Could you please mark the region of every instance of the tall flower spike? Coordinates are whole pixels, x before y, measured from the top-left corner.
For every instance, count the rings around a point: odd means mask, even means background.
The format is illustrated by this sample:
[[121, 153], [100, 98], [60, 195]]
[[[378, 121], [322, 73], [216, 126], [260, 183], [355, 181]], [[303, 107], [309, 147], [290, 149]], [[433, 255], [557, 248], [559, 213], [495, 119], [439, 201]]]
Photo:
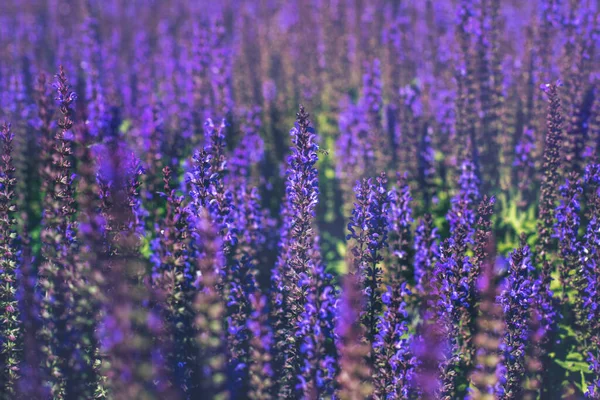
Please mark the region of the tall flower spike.
[[[360, 275], [360, 279], [363, 284], [363, 292], [366, 298], [366, 306], [364, 311], [361, 315], [362, 322], [365, 327], [367, 341], [372, 347], [378, 330], [377, 323], [377, 317], [382, 308], [381, 292], [382, 268], [380, 264], [383, 259], [383, 249], [387, 246], [388, 232], [388, 216], [390, 201], [390, 195], [387, 189], [387, 179], [383, 173], [375, 181], [369, 180], [364, 180], [356, 184], [356, 202], [348, 226], [349, 234], [347, 240], [353, 239], [351, 251], [354, 258], [354, 272]], [[374, 363], [374, 353], [371, 351], [371, 362]]]
[[532, 262], [530, 252], [525, 240], [525, 235], [522, 235], [519, 248], [511, 253], [509, 264], [509, 275], [504, 288], [499, 298], [499, 302], [502, 306], [506, 323], [506, 330], [501, 347], [504, 354], [504, 365], [506, 369], [506, 374], [503, 385], [503, 399], [522, 399], [523, 384], [525, 380], [525, 359], [526, 347], [530, 338], [530, 316], [533, 303], [535, 284], [533, 275], [535, 271]]
[[45, 341], [45, 349], [50, 361], [47, 365], [51, 372], [52, 379], [51, 384], [53, 396], [80, 395], [85, 397], [86, 385], [73, 371], [74, 365], [68, 360], [77, 359], [74, 351], [77, 347], [77, 332], [72, 332], [69, 323], [69, 311], [74, 307], [73, 300], [74, 293], [69, 286], [74, 272], [72, 268], [75, 244], [74, 217], [75, 211], [73, 193], [73, 171], [71, 163], [72, 150], [71, 143], [73, 122], [71, 118], [72, 112], [71, 106], [77, 97], [71, 90], [66, 77], [65, 70], [61, 67], [56, 77], [55, 86], [59, 111], [58, 130], [54, 138], [54, 146], [52, 152], [52, 165], [46, 178], [52, 180], [48, 183], [45, 204], [48, 208], [43, 211], [43, 229], [41, 234], [43, 263], [40, 268], [41, 285], [45, 294], [42, 314], [44, 321], [42, 336]]
[[468, 346], [472, 333], [470, 329], [471, 318], [469, 272], [471, 268], [469, 257], [465, 255], [466, 247], [466, 233], [462, 227], [441, 245], [440, 257], [435, 270], [437, 297], [438, 318], [444, 325], [450, 350], [450, 352], [442, 364], [441, 384], [440, 395], [445, 398], [461, 397], [460, 387], [464, 380], [464, 366], [469, 366], [471, 361]]
[[[205, 124], [205, 134], [207, 143], [203, 150], [194, 152], [193, 161], [193, 171], [187, 174], [187, 181], [190, 186], [190, 194], [195, 212], [199, 212], [203, 208], [207, 210], [219, 228], [219, 232], [223, 238], [224, 251], [227, 256], [233, 251], [233, 247], [237, 244], [237, 233], [231, 216], [233, 204], [233, 194], [225, 185], [224, 179], [227, 172], [227, 162], [225, 154], [226, 148], [225, 137], [226, 123], [223, 119], [219, 125], [215, 125], [212, 120], [208, 119]], [[221, 275], [227, 276], [225, 268]]]
[[378, 325], [378, 331], [373, 345], [375, 354], [376, 362], [374, 373], [374, 379], [375, 393], [378, 398], [395, 399], [409, 398], [410, 386], [413, 378], [416, 361], [411, 354], [409, 345], [410, 337], [404, 337], [408, 332], [408, 315], [404, 298], [410, 294], [405, 283], [400, 284], [396, 283], [387, 287], [387, 291], [382, 295], [382, 300], [386, 308], [383, 315], [379, 316]]
[[566, 303], [568, 300], [567, 288], [572, 287], [574, 276], [572, 270], [577, 263], [579, 252], [578, 232], [580, 225], [580, 219], [579, 215], [581, 207], [579, 199], [583, 191], [580, 180], [575, 172], [569, 174], [564, 185], [559, 188], [561, 197], [559, 206], [555, 210], [556, 221], [554, 225], [554, 232], [553, 236], [558, 240], [561, 260], [558, 267], [559, 275], [562, 291], [562, 302]]
[[[478, 181], [476, 177], [473, 164], [469, 162], [463, 162], [459, 193], [452, 200], [452, 206], [449, 214], [451, 237], [442, 244], [439, 260], [436, 266], [435, 286], [438, 291], [438, 311], [440, 320], [445, 322], [451, 352], [443, 365], [441, 396], [464, 396], [462, 389], [466, 384], [466, 371], [473, 369], [474, 355], [471, 343], [475, 326], [475, 306], [477, 302], [475, 286], [480, 274], [480, 264], [484, 255], [484, 240], [490, 228], [487, 218], [491, 213], [493, 201], [486, 198], [481, 211], [480, 231], [476, 234], [475, 223], [476, 214], [474, 206], [479, 196], [477, 187]], [[474, 249], [478, 258], [473, 260], [467, 254], [468, 243], [472, 243], [478, 239]]]
[[413, 222], [411, 203], [412, 199], [408, 183], [406, 174], [402, 175], [397, 173], [397, 187], [391, 190], [390, 194], [389, 223], [389, 255], [386, 259], [386, 265], [388, 274], [387, 278], [387, 282], [394, 285], [401, 282], [406, 282], [414, 272], [409, 269], [412, 249], [411, 246], [411, 226]]
[[[555, 204], [557, 197], [557, 189], [559, 185], [560, 163], [560, 149], [562, 142], [562, 118], [557, 84], [545, 84], [542, 89], [547, 94], [549, 102], [547, 120], [547, 131], [543, 159], [543, 175], [539, 202], [538, 243], [536, 247], [537, 256], [539, 260], [543, 260], [547, 258], [547, 254], [551, 251], [551, 243]], [[549, 276], [550, 271], [546, 270], [544, 273]]]
[[236, 392], [232, 393], [234, 397], [248, 390], [248, 366], [250, 362], [249, 355], [249, 343], [251, 335], [248, 329], [248, 317], [252, 311], [250, 300], [257, 290], [256, 274], [260, 261], [258, 256], [266, 240], [264, 232], [264, 220], [260, 207], [260, 197], [256, 188], [248, 188], [243, 182], [246, 178], [240, 177], [242, 181], [232, 181], [228, 184], [232, 186], [237, 185], [231, 189], [234, 194], [234, 208], [232, 215], [235, 222], [235, 231], [239, 232], [238, 243], [228, 260], [230, 264], [229, 281], [229, 291], [227, 295], [228, 346], [230, 353], [229, 359], [230, 369]]
[[545, 84], [542, 88], [547, 95], [549, 101], [548, 112], [546, 121], [547, 125], [546, 139], [543, 158], [543, 175], [540, 193], [537, 230], [538, 234], [538, 242], [536, 246], [536, 260], [542, 264], [537, 306], [541, 320], [541, 325], [545, 332], [540, 345], [543, 349], [542, 356], [542, 386], [544, 393], [552, 393], [560, 390], [557, 383], [548, 374], [552, 372], [551, 363], [552, 361], [547, 354], [552, 342], [552, 337], [556, 332], [558, 319], [556, 299], [550, 289], [552, 268], [552, 261], [548, 258], [553, 249], [552, 233], [555, 216], [555, 205], [557, 198], [561, 163], [560, 152], [562, 141], [562, 120], [560, 102], [558, 91], [559, 81], [555, 84]]
[[325, 272], [325, 266], [316, 260], [311, 266], [306, 305], [299, 324], [299, 334], [301, 338], [300, 353], [304, 359], [299, 378], [300, 382], [298, 386], [303, 392], [306, 398], [318, 398], [331, 396], [333, 391], [333, 382], [336, 361], [331, 350], [327, 351], [327, 341], [333, 339], [334, 333], [334, 328], [333, 324], [336, 313], [335, 300], [335, 292], [331, 282], [332, 276]]
[[186, 246], [185, 242], [187, 231], [186, 233], [187, 214], [183, 204], [183, 197], [177, 196], [176, 192], [172, 187], [172, 172], [171, 168], [167, 166], [162, 169], [164, 189], [162, 193], [166, 198], [166, 213], [163, 226], [157, 226], [160, 235], [154, 240], [152, 246], [157, 250], [151, 255], [154, 265], [154, 276], [160, 280], [159, 276], [164, 273], [173, 270], [181, 272], [185, 268], [186, 262]]
[[591, 202], [592, 216], [587, 226], [580, 250], [580, 256], [579, 260], [581, 279], [579, 284], [581, 300], [581, 315], [579, 319], [584, 329], [584, 336], [588, 344], [586, 349], [589, 368], [592, 373], [592, 380], [589, 384], [586, 395], [592, 399], [600, 399], [600, 342], [600, 234], [600, 220], [597, 213], [597, 208], [600, 204], [600, 165], [592, 164], [587, 167], [584, 176], [584, 180], [593, 190]]
[[461, 166], [461, 174], [458, 183], [458, 193], [452, 198], [451, 202], [452, 206], [448, 216], [451, 234], [461, 226], [466, 229], [467, 236], [466, 238], [467, 242], [472, 242], [474, 231], [474, 225], [476, 217], [475, 206], [478, 202], [480, 197], [479, 190], [479, 180], [476, 174], [475, 165], [470, 161], [464, 161]]
[[[462, 170], [459, 182], [459, 192], [451, 199], [451, 208], [447, 216], [450, 226], [451, 237], [445, 241], [441, 248], [439, 261], [436, 266], [436, 285], [439, 292], [438, 306], [439, 318], [445, 322], [451, 349], [451, 353], [443, 365], [442, 386], [441, 392], [442, 396], [459, 396], [463, 395], [460, 388], [466, 384], [465, 370], [470, 370], [473, 366], [473, 357], [471, 344], [475, 320], [475, 313], [474, 308], [477, 300], [474, 288], [479, 275], [478, 263], [473, 263], [467, 252], [468, 244], [474, 242], [476, 216], [475, 203], [479, 201], [478, 180], [475, 173], [475, 165], [468, 160], [462, 163]], [[453, 329], [454, 325], [458, 325], [459, 329]]]
[[152, 243], [153, 278], [154, 290], [160, 292], [164, 297], [161, 309], [164, 320], [168, 327], [169, 343], [171, 347], [171, 353], [168, 358], [178, 385], [189, 390], [194, 386], [190, 381], [194, 376], [196, 358], [194, 352], [195, 347], [190, 344], [190, 336], [192, 332], [192, 319], [193, 311], [190, 306], [194, 290], [191, 284], [192, 279], [189, 265], [188, 236], [188, 226], [189, 218], [188, 209], [183, 205], [184, 197], [178, 195], [172, 187], [172, 170], [168, 167], [163, 167], [164, 195], [166, 199], [166, 213], [162, 225], [157, 226], [158, 236]]
[[276, 362], [277, 368], [281, 368], [279, 395], [289, 396], [293, 388], [293, 383], [300, 367], [300, 361], [296, 356], [299, 349], [299, 341], [296, 337], [299, 327], [296, 323], [304, 309], [309, 288], [308, 283], [311, 275], [314, 271], [315, 236], [314, 221], [319, 192], [318, 185], [318, 173], [315, 166], [318, 159], [316, 137], [313, 129], [309, 127], [309, 116], [304, 107], [300, 106], [295, 127], [290, 131], [292, 142], [291, 154], [288, 159], [288, 168], [286, 174], [286, 204], [288, 221], [283, 222], [289, 226], [290, 231], [282, 238], [286, 242], [281, 244], [280, 261], [275, 275], [281, 280], [276, 283], [275, 291], [281, 293], [283, 302], [279, 319], [280, 325], [276, 332], [276, 340], [281, 347]]
[[2, 326], [0, 333], [0, 363], [3, 367], [0, 373], [0, 397], [8, 398], [16, 395], [15, 386], [19, 376], [19, 364], [22, 357], [22, 348], [23, 337], [22, 326], [19, 316], [19, 308], [17, 302], [17, 281], [16, 271], [19, 260], [19, 251], [16, 245], [17, 236], [16, 229], [16, 218], [15, 189], [16, 181], [12, 155], [13, 149], [13, 140], [14, 136], [10, 129], [10, 124], [4, 123], [0, 128], [0, 274], [0, 319]]

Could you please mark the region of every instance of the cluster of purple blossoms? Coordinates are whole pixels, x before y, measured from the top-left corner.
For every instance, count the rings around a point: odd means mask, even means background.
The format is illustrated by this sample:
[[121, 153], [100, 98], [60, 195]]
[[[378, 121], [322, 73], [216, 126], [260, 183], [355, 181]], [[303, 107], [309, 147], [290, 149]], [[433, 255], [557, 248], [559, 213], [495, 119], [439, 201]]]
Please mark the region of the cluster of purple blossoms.
[[503, 2], [499, 0], [398, 2], [394, 0], [205, 1], [147, 2], [140, 0], [2, 0], [0, 9], [0, 399], [348, 399], [473, 399], [600, 398], [600, 121], [599, 58], [600, 6], [594, 2], [562, 1]]
[[537, 284], [534, 280], [534, 269], [532, 265], [529, 247], [525, 243], [525, 237], [521, 238], [521, 247], [511, 253], [509, 263], [509, 275], [504, 283], [505, 287], [500, 295], [499, 299], [503, 309], [506, 320], [505, 333], [500, 348], [504, 353], [503, 363], [505, 374], [501, 381], [503, 398], [512, 399], [521, 399], [526, 368], [524, 355], [531, 335], [529, 331], [529, 316], [531, 312], [533, 295]]

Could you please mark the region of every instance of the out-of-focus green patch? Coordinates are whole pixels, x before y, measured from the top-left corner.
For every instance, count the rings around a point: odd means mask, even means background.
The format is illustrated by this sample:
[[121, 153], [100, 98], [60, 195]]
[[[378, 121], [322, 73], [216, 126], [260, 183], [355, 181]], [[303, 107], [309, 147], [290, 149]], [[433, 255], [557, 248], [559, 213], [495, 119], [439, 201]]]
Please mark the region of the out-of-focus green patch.
[[321, 248], [325, 264], [328, 271], [333, 273], [336, 275], [340, 275], [347, 272], [344, 259], [346, 248], [344, 241], [332, 235], [326, 231], [321, 232]]
[[327, 113], [319, 113], [317, 116], [316, 121], [319, 129], [319, 133], [321, 137], [328, 136], [327, 134], [334, 132], [336, 128], [331, 119], [329, 118]]
[[438, 229], [439, 233], [442, 238], [448, 237], [449, 233], [449, 224], [446, 216], [448, 211], [450, 208], [450, 193], [445, 190], [438, 190], [436, 193], [438, 200], [437, 204], [434, 209], [432, 215], [434, 219], [434, 224]]
[[338, 254], [342, 259], [345, 258], [346, 253], [347, 249], [346, 243], [342, 241], [338, 241], [336, 245], [336, 247]]
[[38, 254], [41, 250], [41, 242], [40, 238], [41, 232], [41, 226], [37, 225], [36, 225], [34, 229], [33, 229], [29, 232], [31, 240], [32, 246], [32, 253], [34, 254]]
[[[506, 193], [501, 193], [496, 196], [498, 206], [497, 209], [501, 212], [494, 214], [493, 221], [499, 232], [504, 234], [500, 236], [501, 240], [498, 243], [498, 249], [499, 253], [504, 254], [518, 247], [519, 243], [519, 237], [522, 232], [531, 233], [536, 232], [537, 223], [535, 206], [533, 205], [525, 210], [519, 210], [515, 201], [510, 201]], [[534, 234], [527, 237], [528, 245], [533, 245], [538, 237]]]
[[575, 382], [575, 383], [579, 390], [583, 392], [587, 392], [587, 388], [588, 386], [586, 382], [585, 372], [581, 371], [580, 372], [581, 381], [579, 382]]
[[131, 127], [132, 125], [132, 121], [129, 119], [124, 119], [119, 127], [119, 131], [122, 133], [127, 133]]
[[568, 360], [562, 361], [564, 360], [555, 359], [554, 361], [560, 366], [564, 369], [571, 372], [576, 372], [577, 375], [584, 374], [589, 371], [589, 364], [584, 361], [576, 361]]
[[144, 235], [141, 240], [140, 253], [145, 259], [149, 259], [152, 253], [150, 245], [150, 235]]
[[343, 275], [347, 273], [348, 269], [345, 261], [346, 245], [342, 240], [335, 240], [329, 236], [326, 240], [330, 243], [335, 243], [333, 248], [329, 249], [331, 250], [324, 255], [327, 260], [327, 270], [334, 273], [338, 275]]
[[558, 336], [562, 346], [568, 350], [561, 354], [551, 354], [551, 357], [555, 363], [565, 370], [565, 378], [563, 382], [563, 387], [573, 383], [581, 392], [585, 392], [587, 389], [586, 377], [590, 376], [589, 368], [589, 364], [586, 360], [586, 358], [579, 350], [577, 334], [571, 326], [560, 324]]
[[345, 275], [348, 271], [347, 265], [346, 265], [345, 261], [341, 260], [335, 260], [337, 261], [333, 261], [328, 265], [328, 269], [335, 272], [338, 275]]
[[550, 290], [554, 292], [555, 294], [560, 291], [562, 292], [562, 287], [560, 281], [560, 276], [558, 272], [559, 271], [555, 271], [551, 273], [552, 279], [552, 281], [550, 285]]
[[327, 179], [334, 179], [335, 177], [335, 170], [332, 168], [326, 168], [324, 172], [324, 174]]

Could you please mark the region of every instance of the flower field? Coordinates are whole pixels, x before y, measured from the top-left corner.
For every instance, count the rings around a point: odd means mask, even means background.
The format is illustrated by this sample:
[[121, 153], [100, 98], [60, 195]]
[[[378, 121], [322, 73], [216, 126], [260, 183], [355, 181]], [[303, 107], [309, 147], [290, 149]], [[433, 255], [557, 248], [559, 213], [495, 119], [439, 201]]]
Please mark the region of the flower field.
[[74, 399], [157, 400], [186, 399], [493, 400], [600, 399], [600, 3], [590, 0], [220, 0], [1, 0], [0, 5], [0, 400]]

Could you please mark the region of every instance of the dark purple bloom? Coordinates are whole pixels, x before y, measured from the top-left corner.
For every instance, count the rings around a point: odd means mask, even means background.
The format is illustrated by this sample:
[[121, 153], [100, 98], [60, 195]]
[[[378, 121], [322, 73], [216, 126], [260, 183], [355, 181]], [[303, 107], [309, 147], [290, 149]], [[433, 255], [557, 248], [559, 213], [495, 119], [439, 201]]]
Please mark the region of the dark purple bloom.
[[[366, 330], [367, 343], [373, 344], [378, 330], [377, 325], [377, 316], [383, 307], [380, 292], [383, 272], [380, 264], [383, 260], [383, 250], [387, 247], [388, 231], [388, 218], [391, 196], [387, 189], [387, 179], [383, 173], [374, 183], [372, 179], [360, 181], [355, 187], [356, 199], [355, 206], [348, 224], [349, 233], [347, 240], [352, 239], [351, 248], [353, 258], [353, 273], [359, 274], [362, 283], [366, 304], [365, 309], [361, 316], [362, 322]], [[374, 361], [374, 354], [371, 354], [371, 360]]]
[[461, 227], [465, 227], [467, 235], [465, 240], [470, 243], [473, 239], [474, 229], [474, 225], [476, 217], [476, 212], [475, 208], [480, 196], [479, 191], [479, 180], [476, 174], [475, 165], [469, 161], [464, 161], [461, 166], [461, 174], [458, 183], [458, 194], [451, 199], [452, 206], [448, 216], [451, 234]]
[[0, 321], [2, 321], [2, 328], [0, 332], [0, 363], [4, 366], [0, 376], [0, 396], [12, 397], [16, 395], [16, 383], [19, 378], [19, 363], [22, 356], [22, 346], [23, 334], [20, 320], [16, 294], [17, 278], [16, 273], [19, 261], [19, 251], [17, 246], [16, 219], [17, 207], [15, 203], [15, 188], [16, 184], [15, 169], [13, 162], [13, 143], [14, 135], [11, 131], [11, 124], [4, 123], [0, 128], [0, 147], [2, 152], [0, 156], [0, 282]]
[[[286, 200], [284, 212], [284, 226], [287, 232], [281, 237], [279, 261], [273, 276], [277, 325], [275, 333], [278, 346], [275, 363], [281, 374], [279, 384], [279, 396], [289, 396], [295, 386], [294, 381], [302, 364], [296, 355], [300, 349], [302, 336], [301, 331], [302, 325], [295, 322], [302, 320], [301, 315], [304, 311], [311, 288], [309, 283], [312, 277], [317, 273], [318, 251], [314, 248], [316, 235], [313, 226], [319, 191], [318, 186], [318, 175], [315, 165], [318, 159], [316, 137], [303, 106], [300, 106], [295, 127], [291, 130], [292, 142], [291, 154], [288, 159], [288, 168], [286, 174]], [[313, 292], [312, 296], [319, 296]]]
[[416, 361], [411, 353], [410, 345], [411, 337], [406, 337], [408, 332], [408, 315], [404, 298], [410, 294], [406, 287], [406, 282], [394, 287], [388, 286], [382, 297], [386, 309], [378, 320], [378, 329], [373, 345], [376, 361], [374, 378], [375, 394], [381, 398], [392, 399], [400, 399], [409, 397], [410, 387], [413, 378]]
[[522, 236], [519, 248], [511, 253], [509, 264], [509, 274], [502, 292], [499, 297], [499, 301], [503, 308], [506, 330], [501, 346], [504, 355], [505, 377], [503, 381], [503, 399], [517, 399], [522, 398], [522, 390], [525, 377], [525, 361], [526, 347], [531, 336], [529, 320], [534, 303], [535, 289], [538, 285], [534, 280], [534, 271], [529, 248], [526, 244], [524, 235]]
[[[193, 212], [199, 213], [203, 209], [208, 210], [212, 218], [219, 227], [219, 231], [223, 238], [224, 250], [226, 254], [230, 254], [237, 241], [235, 226], [232, 216], [233, 194], [225, 185], [224, 179], [227, 172], [227, 162], [225, 154], [225, 134], [226, 124], [224, 119], [218, 127], [209, 118], [205, 124], [205, 132], [207, 143], [203, 150], [194, 152], [193, 161], [193, 170], [186, 175], [192, 200]], [[221, 274], [226, 275], [226, 269]]]
[[333, 382], [336, 370], [335, 363], [335, 356], [332, 351], [327, 349], [327, 340], [331, 340], [334, 335], [334, 320], [336, 313], [336, 294], [331, 283], [332, 276], [324, 271], [324, 266], [320, 263], [315, 263], [311, 271], [306, 304], [299, 323], [298, 335], [301, 339], [300, 353], [304, 358], [298, 386], [307, 398], [330, 396], [333, 392]]
[[583, 191], [581, 184], [575, 173], [571, 173], [564, 184], [559, 189], [561, 198], [559, 206], [555, 210], [554, 237], [558, 240], [561, 259], [558, 270], [563, 293], [562, 300], [564, 302], [568, 301], [565, 288], [572, 284], [571, 269], [576, 265], [579, 252], [578, 232], [580, 224], [580, 219], [579, 215], [581, 207], [579, 199]]
[[[541, 281], [538, 287], [537, 303], [541, 327], [545, 331], [541, 345], [543, 350], [546, 354], [552, 345], [553, 338], [557, 330], [558, 319], [559, 315], [557, 311], [557, 301], [550, 289], [551, 281], [552, 266], [549, 256], [553, 250], [553, 243], [552, 238], [555, 216], [555, 203], [557, 199], [561, 164], [560, 151], [562, 140], [562, 120], [560, 101], [558, 90], [559, 82], [555, 84], [548, 84], [542, 85], [542, 90], [547, 94], [549, 103], [546, 121], [547, 129], [543, 160], [543, 175], [540, 193], [538, 219], [538, 242], [536, 246], [536, 260], [542, 264]], [[545, 394], [561, 389], [553, 386], [558, 384], [548, 375], [552, 370], [550, 366], [551, 361], [548, 355], [544, 354], [542, 358], [542, 383]]]
[[40, 281], [44, 297], [42, 316], [44, 322], [41, 334], [45, 344], [45, 349], [49, 357], [57, 357], [57, 361], [48, 365], [51, 390], [54, 395], [65, 392], [70, 395], [87, 397], [93, 393], [93, 376], [84, 373], [76, 377], [75, 368], [91, 371], [90, 364], [79, 351], [85, 351], [85, 342], [87, 338], [76, 329], [71, 329], [68, 310], [76, 307], [79, 298], [76, 287], [77, 274], [71, 270], [74, 262], [74, 254], [76, 247], [76, 231], [74, 189], [73, 180], [74, 176], [71, 161], [72, 151], [71, 140], [67, 137], [72, 136], [71, 129], [74, 123], [72, 119], [72, 105], [77, 97], [71, 89], [66, 77], [65, 69], [61, 67], [54, 86], [57, 93], [56, 98], [60, 114], [57, 124], [59, 129], [55, 135], [52, 153], [52, 164], [45, 178], [51, 180], [47, 185], [46, 199], [45, 204], [49, 207], [43, 211], [43, 230], [41, 234], [43, 263], [40, 268]]
[[[560, 153], [560, 149], [562, 142], [562, 120], [558, 87], [556, 84], [547, 84], [542, 87], [544, 91], [548, 96], [549, 102], [547, 120], [547, 125], [546, 144], [544, 149], [543, 176], [540, 192], [540, 197], [538, 231], [539, 240], [536, 249], [538, 259], [542, 260], [545, 259], [547, 253], [551, 251], [551, 242], [554, 219], [554, 211], [559, 183]], [[551, 271], [544, 271], [547, 276]]]
[[585, 169], [584, 182], [590, 186], [590, 197], [588, 205], [591, 209], [591, 218], [587, 226], [580, 248], [579, 262], [580, 268], [577, 272], [582, 275], [578, 282], [581, 299], [580, 303], [576, 303], [581, 309], [579, 319], [580, 323], [584, 329], [584, 334], [589, 344], [586, 348], [590, 371], [592, 372], [592, 380], [586, 393], [589, 398], [596, 399], [600, 397], [600, 356], [598, 350], [600, 343], [600, 222], [597, 213], [600, 208], [600, 165], [592, 164]]
[[411, 203], [413, 199], [410, 192], [410, 188], [407, 182], [407, 176], [398, 174], [397, 177], [397, 187], [390, 190], [390, 205], [388, 215], [389, 256], [385, 259], [388, 267], [387, 281], [395, 285], [398, 282], [406, 282], [413, 273], [410, 268], [410, 260], [412, 251], [411, 246], [411, 226], [413, 222]]

